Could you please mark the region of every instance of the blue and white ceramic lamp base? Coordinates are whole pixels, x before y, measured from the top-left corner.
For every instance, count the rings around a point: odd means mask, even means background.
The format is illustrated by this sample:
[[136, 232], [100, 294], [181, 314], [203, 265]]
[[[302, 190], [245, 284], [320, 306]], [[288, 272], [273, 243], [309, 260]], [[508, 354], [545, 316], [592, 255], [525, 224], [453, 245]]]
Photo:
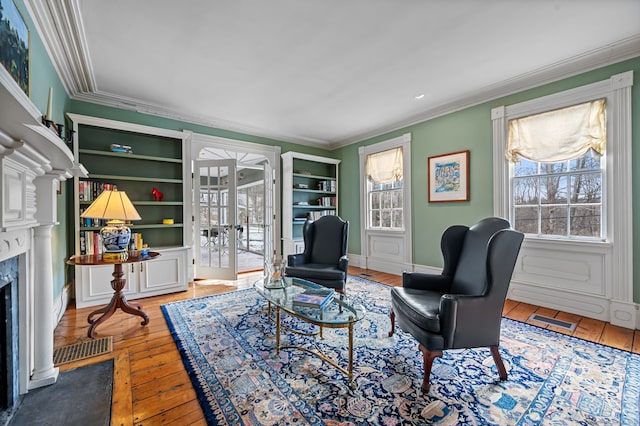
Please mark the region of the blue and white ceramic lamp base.
[[103, 258], [126, 258], [128, 251], [129, 243], [131, 236], [131, 230], [120, 221], [109, 221], [106, 226], [103, 227], [100, 232], [104, 247]]

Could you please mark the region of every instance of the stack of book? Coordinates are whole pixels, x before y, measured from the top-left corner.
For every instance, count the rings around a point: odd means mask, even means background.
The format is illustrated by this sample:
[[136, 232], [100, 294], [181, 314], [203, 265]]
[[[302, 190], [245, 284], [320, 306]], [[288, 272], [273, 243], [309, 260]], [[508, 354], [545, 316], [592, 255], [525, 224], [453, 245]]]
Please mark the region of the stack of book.
[[328, 306], [333, 299], [335, 291], [334, 289], [306, 289], [304, 292], [294, 296], [292, 303], [295, 306], [309, 307], [312, 308], [323, 309]]

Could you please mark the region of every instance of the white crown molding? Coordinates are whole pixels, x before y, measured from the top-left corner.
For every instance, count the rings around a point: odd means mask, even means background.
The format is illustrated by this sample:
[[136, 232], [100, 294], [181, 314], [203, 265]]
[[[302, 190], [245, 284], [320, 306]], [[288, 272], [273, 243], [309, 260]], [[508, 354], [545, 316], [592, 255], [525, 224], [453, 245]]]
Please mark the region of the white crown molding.
[[90, 93], [96, 89], [96, 85], [85, 35], [83, 22], [80, 11], [79, 0], [23, 0], [27, 10], [34, 22], [36, 29], [59, 76], [68, 95], [72, 97], [80, 93]]
[[96, 104], [118, 108], [190, 123], [292, 143], [332, 150], [342, 147], [482, 103], [608, 65], [640, 55], [640, 36], [632, 37], [515, 77], [436, 106], [408, 119], [334, 141], [321, 140], [295, 134], [286, 134], [245, 124], [197, 114], [186, 113], [159, 105], [98, 90], [94, 75], [80, 11], [80, 0], [23, 0], [32, 17], [39, 35], [70, 98]]
[[193, 124], [256, 136], [285, 142], [322, 148], [327, 148], [327, 142], [322, 140], [308, 138], [293, 134], [278, 133], [270, 130], [218, 118], [206, 116], [201, 114], [186, 113], [161, 105], [142, 101], [138, 99], [117, 95], [110, 93], [96, 90], [89, 93], [80, 93], [71, 96], [72, 99], [141, 113]]
[[335, 149], [416, 124], [496, 99], [547, 84], [636, 57], [640, 54], [640, 36], [634, 36], [609, 45], [529, 72], [487, 87], [446, 103], [434, 107], [415, 116], [389, 126], [379, 128], [363, 134], [358, 134], [340, 141], [334, 141], [330, 143], [330, 149]]

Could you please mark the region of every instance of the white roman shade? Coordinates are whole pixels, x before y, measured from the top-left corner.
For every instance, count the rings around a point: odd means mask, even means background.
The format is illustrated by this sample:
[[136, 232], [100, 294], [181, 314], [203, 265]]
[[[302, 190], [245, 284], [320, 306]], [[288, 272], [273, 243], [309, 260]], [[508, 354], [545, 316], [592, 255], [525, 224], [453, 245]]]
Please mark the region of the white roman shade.
[[509, 121], [507, 150], [505, 154], [508, 160], [514, 162], [518, 161], [518, 156], [537, 162], [555, 162], [569, 160], [583, 155], [591, 149], [601, 155], [605, 153], [606, 141], [605, 99], [594, 101]]
[[367, 154], [366, 165], [366, 174], [368, 179], [373, 182], [381, 184], [385, 184], [400, 181], [403, 177], [403, 152], [401, 147], [397, 148], [368, 155]]

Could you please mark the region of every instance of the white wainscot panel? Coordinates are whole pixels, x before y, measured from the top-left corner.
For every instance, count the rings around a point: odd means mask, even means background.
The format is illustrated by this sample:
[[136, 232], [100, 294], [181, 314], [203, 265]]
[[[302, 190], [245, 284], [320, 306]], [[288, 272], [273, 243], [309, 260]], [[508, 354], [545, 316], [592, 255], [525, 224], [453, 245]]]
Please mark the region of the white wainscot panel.
[[404, 235], [399, 233], [395, 234], [391, 233], [379, 234], [369, 231], [367, 235], [368, 254], [367, 259], [367, 268], [374, 269], [383, 272], [395, 274], [400, 274], [406, 269], [405, 260], [406, 256], [405, 249], [405, 242]]
[[404, 239], [400, 237], [381, 235], [369, 235], [369, 253], [370, 257], [391, 260], [404, 261]]
[[594, 296], [587, 296], [576, 293], [569, 293], [565, 291], [546, 288], [536, 287], [530, 285], [522, 284], [516, 281], [512, 281], [509, 291], [508, 298], [514, 300], [550, 308], [604, 321], [609, 321], [609, 303], [605, 298]]
[[141, 283], [143, 284], [140, 290], [142, 292], [173, 287], [180, 284], [182, 265], [181, 259], [177, 258], [163, 258], [161, 257], [151, 262], [144, 262], [139, 265], [143, 276]]
[[587, 295], [602, 296], [607, 296], [606, 275], [606, 256], [609, 246], [601, 244], [593, 245], [551, 242], [528, 242], [524, 244], [519, 256], [512, 280], [523, 284], [527, 284], [557, 290], [564, 290]]

